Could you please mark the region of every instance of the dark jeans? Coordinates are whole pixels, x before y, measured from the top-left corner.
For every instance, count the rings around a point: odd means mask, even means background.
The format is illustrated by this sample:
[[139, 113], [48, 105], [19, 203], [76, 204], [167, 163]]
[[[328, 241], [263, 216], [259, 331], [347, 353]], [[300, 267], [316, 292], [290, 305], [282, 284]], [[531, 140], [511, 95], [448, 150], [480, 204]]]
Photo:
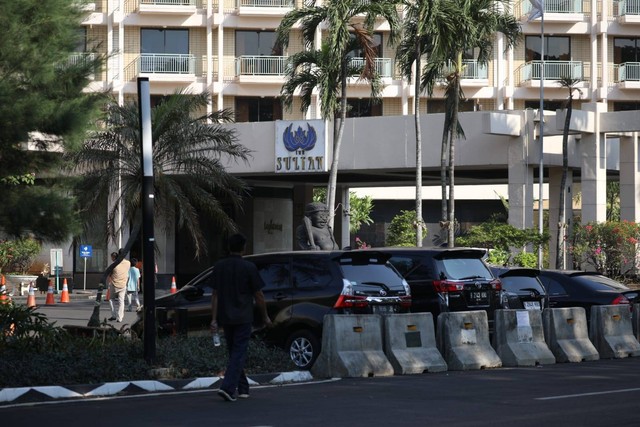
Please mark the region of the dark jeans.
[[229, 360], [222, 384], [220, 388], [224, 390], [232, 396], [237, 389], [239, 394], [249, 394], [249, 384], [246, 376], [244, 370], [248, 345], [252, 329], [251, 324], [232, 325], [222, 325], [229, 355]]

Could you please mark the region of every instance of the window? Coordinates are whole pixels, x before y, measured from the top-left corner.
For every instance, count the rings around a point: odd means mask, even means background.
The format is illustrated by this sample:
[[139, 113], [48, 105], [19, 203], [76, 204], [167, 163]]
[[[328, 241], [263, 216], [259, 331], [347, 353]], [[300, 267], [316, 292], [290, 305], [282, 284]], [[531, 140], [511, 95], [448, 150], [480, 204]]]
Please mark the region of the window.
[[[564, 36], [545, 36], [544, 39], [545, 43], [544, 47], [545, 61], [571, 61], [570, 37]], [[526, 36], [525, 41], [525, 60], [528, 62], [542, 59], [541, 54], [541, 47], [540, 36]]]
[[239, 30], [235, 32], [235, 49], [236, 57], [245, 56], [282, 56], [282, 49], [275, 46], [276, 34], [274, 31], [249, 31]]
[[543, 283], [547, 290], [548, 295], [566, 295], [567, 293], [561, 284], [554, 280], [550, 278], [544, 277], [540, 277], [540, 281]]
[[[378, 33], [374, 33], [372, 38], [375, 46], [376, 46], [376, 56], [381, 58], [382, 54], [382, 40], [383, 42], [382, 34]], [[364, 52], [360, 47], [349, 52], [347, 55], [349, 58], [358, 57], [364, 57]], [[356, 36], [351, 35], [352, 40]]]
[[616, 111], [623, 111], [640, 110], [640, 103], [636, 102], [614, 102], [613, 105], [613, 110]]
[[[441, 113], [445, 113], [446, 109], [446, 105], [445, 100], [429, 99], [427, 102], [427, 113], [430, 114]], [[460, 101], [458, 108], [460, 112], [466, 112], [475, 111], [475, 104], [474, 100], [468, 100], [464, 101]]]
[[293, 285], [298, 288], [323, 288], [329, 286], [332, 280], [330, 261], [329, 260], [315, 257], [294, 258], [292, 276], [293, 280]]
[[347, 102], [348, 109], [347, 114], [347, 118], [382, 116], [382, 101], [376, 102], [370, 99], [348, 99]]
[[264, 292], [265, 291], [290, 288], [290, 264], [287, 262], [267, 262], [263, 265], [257, 265], [259, 273], [265, 284]]
[[257, 122], [281, 120], [282, 118], [282, 106], [278, 98], [246, 97], [236, 97], [235, 102], [235, 108], [236, 122]]
[[[555, 111], [559, 109], [565, 109], [565, 101], [561, 101], [547, 100], [545, 98], [543, 106], [545, 111]], [[539, 109], [540, 105], [540, 100], [526, 100], [525, 103], [525, 109], [528, 108], [535, 109]]]
[[621, 64], [629, 62], [640, 62], [640, 39], [636, 38], [614, 38], [614, 64]]
[[178, 29], [141, 29], [141, 53], [158, 54], [189, 54], [189, 34], [188, 30]]

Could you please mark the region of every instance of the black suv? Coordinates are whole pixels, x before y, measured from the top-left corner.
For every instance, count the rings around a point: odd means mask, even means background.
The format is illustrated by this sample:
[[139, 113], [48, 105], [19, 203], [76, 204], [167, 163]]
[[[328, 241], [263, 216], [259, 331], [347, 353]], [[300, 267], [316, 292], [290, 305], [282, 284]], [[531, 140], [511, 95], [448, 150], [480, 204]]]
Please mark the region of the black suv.
[[501, 280], [503, 292], [502, 306], [506, 309], [517, 309], [540, 310], [549, 307], [549, 299], [545, 288], [539, 278], [540, 270], [531, 268], [511, 267], [491, 267], [492, 273]]
[[494, 310], [501, 308], [501, 282], [495, 278], [483, 259], [486, 252], [482, 249], [464, 248], [441, 248], [395, 247], [393, 248], [377, 248], [377, 250], [391, 255], [390, 261], [402, 275], [410, 286], [412, 298], [411, 312], [432, 312], [435, 321], [441, 312], [477, 310], [487, 310], [490, 329], [493, 329]]
[[[274, 327], [266, 330], [261, 324], [254, 324], [254, 331], [264, 337], [266, 341], [284, 347], [298, 368], [309, 369], [319, 354], [323, 321], [325, 314], [384, 314], [408, 312], [411, 305], [411, 295], [409, 287], [397, 271], [388, 263], [389, 255], [374, 251], [290, 251], [246, 256], [245, 259], [255, 263], [265, 283], [264, 294], [268, 312]], [[155, 299], [159, 314], [166, 310], [166, 316], [158, 314], [158, 324], [161, 330], [172, 331], [181, 315], [190, 330], [208, 331], [211, 319], [210, 306], [211, 294], [210, 279], [212, 267], [203, 272], [177, 292]]]

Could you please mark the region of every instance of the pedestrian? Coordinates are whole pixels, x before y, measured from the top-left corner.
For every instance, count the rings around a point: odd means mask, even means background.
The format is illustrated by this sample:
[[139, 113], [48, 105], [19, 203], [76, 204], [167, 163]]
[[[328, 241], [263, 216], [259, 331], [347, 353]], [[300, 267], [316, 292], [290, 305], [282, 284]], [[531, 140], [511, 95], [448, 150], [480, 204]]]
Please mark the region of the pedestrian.
[[257, 267], [252, 263], [243, 259], [247, 239], [241, 234], [230, 235], [228, 242], [229, 256], [216, 262], [214, 266], [212, 285], [213, 290], [211, 302], [212, 314], [211, 330], [214, 334], [223, 329], [229, 357], [228, 364], [218, 393], [225, 401], [235, 401], [236, 397], [249, 398], [249, 384], [244, 371], [244, 367], [248, 345], [252, 330], [254, 300], [262, 316], [265, 326], [271, 327], [271, 321], [268, 316], [262, 290], [264, 283], [258, 272]]
[[141, 306], [138, 293], [140, 289], [140, 271], [137, 267], [137, 258], [131, 258], [131, 266], [129, 270], [128, 282], [127, 283], [127, 311], [132, 312], [132, 299], [135, 300], [136, 306], [136, 311], [140, 310]]
[[[111, 273], [109, 280], [111, 288], [111, 295], [110, 300], [117, 296], [118, 304], [117, 313], [111, 300], [111, 311], [112, 316], [108, 319], [111, 321], [123, 322], [124, 314], [125, 299], [127, 291], [127, 284], [129, 276], [130, 262], [123, 258], [114, 268]], [[117, 252], [113, 252], [110, 257], [114, 263], [118, 257], [122, 252], [122, 248]]]

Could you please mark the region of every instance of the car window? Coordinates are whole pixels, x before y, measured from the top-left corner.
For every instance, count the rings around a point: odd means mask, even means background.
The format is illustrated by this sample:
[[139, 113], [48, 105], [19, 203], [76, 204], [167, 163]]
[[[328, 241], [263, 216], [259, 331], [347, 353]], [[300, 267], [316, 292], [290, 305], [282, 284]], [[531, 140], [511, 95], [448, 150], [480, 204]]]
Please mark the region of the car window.
[[212, 286], [211, 284], [213, 276], [213, 270], [211, 270], [206, 274], [204, 274], [196, 278], [194, 286], [202, 290], [203, 294], [208, 295], [212, 295]]
[[629, 290], [629, 288], [621, 283], [618, 282], [604, 276], [596, 275], [576, 275], [578, 276], [573, 276], [573, 280], [581, 285], [594, 290], [598, 291], [602, 290], [609, 291], [614, 290], [622, 292]]
[[269, 290], [289, 288], [290, 286], [290, 264], [287, 262], [272, 262], [268, 263], [257, 263], [258, 271], [265, 284], [264, 290]]
[[356, 265], [348, 264], [340, 264], [344, 277], [344, 278], [359, 285], [360, 284], [371, 282], [378, 283], [383, 283], [389, 286], [402, 286], [402, 278], [392, 266], [388, 264], [360, 264]]
[[329, 286], [332, 280], [330, 260], [326, 258], [310, 257], [303, 257], [301, 258], [294, 258], [293, 263], [292, 280], [293, 278], [293, 286], [299, 288], [323, 288]]
[[509, 276], [500, 278], [501, 283], [504, 290], [511, 292], [519, 292], [523, 290], [528, 290], [533, 289], [543, 294], [546, 293], [543, 287], [539, 281], [535, 277], [523, 276]]
[[416, 281], [433, 280], [433, 270], [428, 266], [423, 264], [420, 259], [406, 256], [394, 256], [389, 261], [400, 273], [404, 277], [409, 281]]
[[436, 260], [436, 263], [439, 267], [440, 272], [439, 275], [441, 279], [459, 279], [470, 278], [493, 279], [493, 276], [488, 267], [478, 258], [446, 258], [441, 260]]
[[540, 279], [546, 288], [549, 296], [558, 295], [563, 295], [568, 294], [564, 288], [560, 283], [555, 280], [548, 277], [542, 277], [541, 275]]

